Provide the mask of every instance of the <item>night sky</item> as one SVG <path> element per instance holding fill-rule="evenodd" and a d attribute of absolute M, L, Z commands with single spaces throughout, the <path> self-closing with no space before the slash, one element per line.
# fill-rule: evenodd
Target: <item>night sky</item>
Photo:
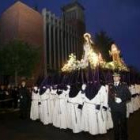
<path fill-rule="evenodd" d="M 132 65 L 139 69 L 140 71 L 140 0 L 79 0 L 81 3 L 85 8 L 86 23 L 87 31 L 88 32 L 94 37 L 95 33 L 100 31 L 103 30 L 107 33 L 107 35 L 113 39 L 119 47 L 123 56 L 123 58 L 127 65 Z M 40 10 L 45 7 L 53 13 L 59 17 L 61 15 L 61 11 L 60 7 L 73 1 L 74 0 L 23 0 L 21 1 L 25 3 L 32 7 L 36 5 L 38 5 L 39 10 Z M 15 0 L 3 0 L 0 5 L 0 14 L 7 8 L 14 3 Z"/>

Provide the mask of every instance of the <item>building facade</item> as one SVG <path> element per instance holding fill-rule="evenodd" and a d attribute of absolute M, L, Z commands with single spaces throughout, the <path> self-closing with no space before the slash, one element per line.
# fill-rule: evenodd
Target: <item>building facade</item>
<path fill-rule="evenodd" d="M 84 10 L 85 10 L 83 6 L 77 1 L 75 0 L 75 1 L 66 5 L 61 8 L 63 13 L 62 12 L 62 17 L 66 24 L 70 24 L 75 30 L 76 31 L 78 44 L 77 49 L 77 55 L 78 59 L 80 59 L 83 51 L 83 35 L 85 32 L 86 31 L 85 18 Z"/>
<path fill-rule="evenodd" d="M 20 39 L 30 44 L 39 46 L 43 46 L 43 19 L 41 14 L 25 4 L 19 1 L 18 1 L 15 3 L 2 13 L 1 17 L 0 18 L 0 26 L 1 34 L 0 38 L 2 43 L 5 43 L 10 41 L 11 40 L 16 39 Z"/>
<path fill-rule="evenodd" d="M 80 58 L 83 51 L 83 35 L 85 32 L 85 28 L 84 9 L 81 4 L 77 2 L 73 2 L 69 4 L 62 7 L 62 16 L 58 18 L 52 13 L 45 8 L 42 10 L 42 14 L 30 7 L 20 1 L 17 1 L 11 6 L 6 10 L 4 12 L 1 16 L 0 19 L 0 42 L 3 44 L 8 42 L 14 39 L 18 39 L 28 43 L 32 45 L 39 46 L 42 50 L 41 61 L 42 62 L 37 65 L 37 69 L 33 74 L 34 79 L 41 75 L 47 76 L 50 73 L 61 71 L 62 66 L 66 63 L 69 58 L 69 54 L 73 53 L 79 58 Z"/>
<path fill-rule="evenodd" d="M 74 2 L 72 3 L 62 7 L 62 15 L 60 18 L 56 17 L 53 13 L 45 8 L 42 11 L 43 18 L 44 24 L 44 49 L 45 65 L 45 70 L 46 74 L 52 72 L 56 71 L 60 71 L 62 67 L 67 61 L 70 54 L 73 53 L 79 58 L 80 58 L 83 51 L 83 35 L 85 32 L 85 26 L 84 9 L 78 2 Z"/>
<path fill-rule="evenodd" d="M 25 42 L 34 46 L 40 47 L 43 53 L 43 18 L 41 14 L 25 4 L 19 1 L 17 1 L 11 6 L 3 12 L 0 18 L 0 39 L 1 44 L 4 44 L 9 42 L 10 41 L 15 39 L 24 41 Z M 35 80 L 37 79 L 39 75 L 43 75 L 44 71 L 43 70 L 43 63 L 38 63 L 40 64 L 37 64 L 36 68 L 33 73 L 32 75 L 32 79 Z M 43 55 L 41 55 L 42 57 L 40 61 L 44 61 L 44 59 Z"/>

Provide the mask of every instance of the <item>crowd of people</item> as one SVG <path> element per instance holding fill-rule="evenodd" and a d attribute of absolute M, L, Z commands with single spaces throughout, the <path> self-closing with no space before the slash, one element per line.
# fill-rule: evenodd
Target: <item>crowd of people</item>
<path fill-rule="evenodd" d="M 35 86 L 29 89 L 26 85 L 26 81 L 22 81 L 20 87 L 13 86 L 7 85 L 9 86 L 5 87 L 1 84 L 0 91 L 0 108 L 19 108 L 20 118 L 25 119 L 28 117 L 28 113 L 30 113 L 30 120 L 39 120 L 45 125 L 51 124 L 56 127 L 62 129 L 68 129 L 66 128 L 72 129 L 73 133 L 78 133 L 82 131 L 88 132 L 93 135 L 102 134 L 107 133 L 107 130 L 114 127 L 114 136 L 115 140 L 128 140 L 127 127 L 127 118 L 129 118 L 130 114 L 134 112 L 140 108 L 140 83 L 132 83 L 130 86 L 125 83 L 121 82 L 121 78 L 120 74 L 115 73 L 113 76 L 113 82 L 108 84 L 102 83 L 95 83 L 92 81 L 85 83 L 74 83 L 70 85 L 65 84 L 49 85 Z"/>
<path fill-rule="evenodd" d="M 0 109 L 3 110 L 12 109 L 12 110 L 16 109 L 20 110 L 20 118 L 24 119 L 28 117 L 28 113 L 30 108 L 31 98 L 31 88 L 30 88 L 26 86 L 26 82 L 24 81 L 23 80 L 20 86 L 8 85 L 7 86 L 3 85 L 0 86 Z"/>
<path fill-rule="evenodd" d="M 15 108 L 15 110 L 18 106 L 19 94 L 19 88 L 15 86 L 8 85 L 8 86 L 1 85 L 0 88 L 0 107 L 1 109 L 8 108 Z"/>
<path fill-rule="evenodd" d="M 87 83 L 77 83 L 69 85 L 59 84 L 61 85 L 56 85 L 48 86 L 50 85 L 45 85 L 39 88 L 40 87 L 35 86 L 32 91 L 32 97 L 30 115 L 31 120 L 39 120 L 45 125 L 51 124 L 56 127 L 62 129 L 68 129 L 66 128 L 72 129 L 73 133 L 78 133 L 82 131 L 88 132 L 93 135 L 102 134 L 107 133 L 107 130 L 114 127 L 114 136 L 115 140 L 128 140 L 127 127 L 127 118 L 129 118 L 129 115 L 134 112 L 140 108 L 140 84 L 133 84 L 129 86 L 125 83 L 121 82 L 120 74 L 113 74 L 113 82 L 108 84 L 101 84 L 95 83 L 91 81 Z"/>

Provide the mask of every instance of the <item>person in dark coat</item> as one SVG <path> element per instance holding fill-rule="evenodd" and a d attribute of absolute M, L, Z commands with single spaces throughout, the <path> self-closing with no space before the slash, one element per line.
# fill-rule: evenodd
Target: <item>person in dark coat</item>
<path fill-rule="evenodd" d="M 126 102 L 130 100 L 131 100 L 131 94 L 126 83 L 121 82 L 121 77 L 119 73 L 114 73 L 113 76 L 113 83 L 109 84 L 109 106 L 111 109 L 111 113 L 114 126 L 114 140 L 128 140 L 127 126 L 126 109 Z"/>
<path fill-rule="evenodd" d="M 29 98 L 30 100 L 29 92 L 26 86 L 26 82 L 24 81 L 22 81 L 21 86 L 20 90 L 19 88 L 19 92 L 20 106 L 20 118 L 22 119 L 26 119 L 27 118 L 28 110 Z"/>
<path fill-rule="evenodd" d="M 10 84 L 9 84 L 5 90 L 6 94 L 6 99 L 8 99 L 8 101 L 6 103 L 6 107 L 11 108 L 12 108 L 13 99 L 12 98 L 12 88 Z"/>
<path fill-rule="evenodd" d="M 13 104 L 14 109 L 16 109 L 18 106 L 18 102 L 19 94 L 19 90 L 17 86 L 16 86 L 12 88 L 12 92 Z"/>
<path fill-rule="evenodd" d="M 5 108 L 5 104 L 4 100 L 6 99 L 6 94 L 5 90 L 4 85 L 1 85 L 0 90 L 0 108 Z"/>

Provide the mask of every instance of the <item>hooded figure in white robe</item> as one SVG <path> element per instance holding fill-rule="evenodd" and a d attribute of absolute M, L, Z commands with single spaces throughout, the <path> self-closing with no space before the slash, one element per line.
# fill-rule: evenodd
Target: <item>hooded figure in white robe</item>
<path fill-rule="evenodd" d="M 50 117 L 49 110 L 49 102 L 48 102 L 50 95 L 50 88 L 48 87 L 49 88 L 43 87 L 40 91 L 40 97 L 41 101 L 40 110 L 40 119 L 43 124 L 46 125 L 50 123 L 49 120 L 50 120 L 49 117 Z"/>
<path fill-rule="evenodd" d="M 139 93 L 139 89 L 138 84 L 133 85 L 135 86 L 135 91 L 136 95 L 135 99 L 136 105 L 136 109 L 137 111 L 140 107 L 139 96 L 138 97 Z"/>
<path fill-rule="evenodd" d="M 99 134 L 98 121 L 97 114 L 99 111 L 98 107 L 100 103 L 100 99 L 99 94 L 97 94 L 98 89 L 99 89 L 98 85 L 96 85 L 92 83 L 88 83 L 86 89 L 85 88 L 85 93 L 83 97 L 84 103 L 82 110 L 81 125 L 81 129 L 86 132 L 88 132 L 93 135 L 95 135 Z"/>
<path fill-rule="evenodd" d="M 70 89 L 68 89 L 63 85 L 59 86 L 58 87 L 57 92 L 57 96 L 54 109 L 53 116 L 53 124 L 55 127 L 59 127 L 61 129 L 67 129 L 68 127 L 67 111 L 67 101 L 69 90 Z"/>
<path fill-rule="evenodd" d="M 98 122 L 99 130 L 99 134 L 103 134 L 107 133 L 107 115 L 108 101 L 108 94 L 105 86 L 103 85 L 102 85 L 99 90 L 97 94 L 99 94 L 100 98 L 100 109 L 97 115 L 98 117 Z"/>
<path fill-rule="evenodd" d="M 56 98 L 57 94 L 57 88 L 58 87 L 54 86 L 52 87 L 51 88 L 50 93 L 50 97 L 48 101 L 49 103 L 49 120 L 50 118 L 49 122 L 52 123 L 53 121 L 53 113 L 55 105 Z"/>
<path fill-rule="evenodd" d="M 32 95 L 31 100 L 32 98 L 31 104 L 30 115 L 30 119 L 35 120 L 39 119 L 39 108 L 38 103 L 40 98 L 39 91 L 38 87 L 36 85 L 34 88 L 33 86 Z"/>
<path fill-rule="evenodd" d="M 72 84 L 70 91 L 68 99 L 67 107 L 68 113 L 68 128 L 72 129 L 73 133 L 77 133 L 81 132 L 80 123 L 81 125 L 81 117 L 82 109 L 81 107 L 83 103 L 81 93 L 81 84 L 74 84 L 73 86 Z"/>
<path fill-rule="evenodd" d="M 132 104 L 133 112 L 137 110 L 137 105 L 136 100 L 135 96 L 136 98 L 135 93 L 136 95 L 136 90 L 134 85 L 135 84 L 131 85 L 130 90 L 132 99 L 131 97 L 131 100 Z"/>

